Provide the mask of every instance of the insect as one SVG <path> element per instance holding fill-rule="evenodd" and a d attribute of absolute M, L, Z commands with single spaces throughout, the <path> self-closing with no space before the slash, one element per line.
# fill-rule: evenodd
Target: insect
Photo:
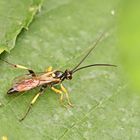
<path fill-rule="evenodd" d="M 29 74 L 19 78 L 8 91 L 7 94 L 11 95 L 15 93 L 18 93 L 30 90 L 36 87 L 40 87 L 40 89 L 39 91 L 34 97 L 31 101 L 29 106 L 28 106 L 27 110 L 23 116 L 20 120 L 20 121 L 24 120 L 34 104 L 39 97 L 39 96 L 43 94 L 46 88 L 51 88 L 55 93 L 60 94 L 60 99 L 61 103 L 65 103 L 63 102 L 66 101 L 68 106 L 74 107 L 70 100 L 69 95 L 66 89 L 63 85 L 62 82 L 65 80 L 70 80 L 72 79 L 74 74 L 80 70 L 90 67 L 99 66 L 111 66 L 116 67 L 116 65 L 108 64 L 92 64 L 80 67 L 79 67 L 83 61 L 87 58 L 92 51 L 97 45 L 103 36 L 103 34 L 101 34 L 99 38 L 95 41 L 94 45 L 92 46 L 88 52 L 82 59 L 74 68 L 70 70 L 66 69 L 64 72 L 60 70 L 53 70 L 52 67 L 49 67 L 46 72 L 39 73 L 33 72 L 35 71 L 24 66 L 16 64 L 13 64 L 7 61 L 0 58 L 0 60 L 1 60 L 12 66 L 16 68 L 28 70 Z M 58 89 L 54 86 L 56 85 L 60 85 L 60 89 Z M 64 101 L 64 97 L 65 95 L 65 99 Z M 66 106 L 65 104 L 64 106 Z"/>

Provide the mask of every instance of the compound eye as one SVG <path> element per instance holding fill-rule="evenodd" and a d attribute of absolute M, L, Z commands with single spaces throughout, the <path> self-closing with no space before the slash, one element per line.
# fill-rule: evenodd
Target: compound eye
<path fill-rule="evenodd" d="M 72 76 L 70 75 L 69 74 L 67 78 L 70 80 L 72 79 Z"/>
<path fill-rule="evenodd" d="M 69 78 L 71 81 L 72 77 L 72 76 L 70 76 Z"/>

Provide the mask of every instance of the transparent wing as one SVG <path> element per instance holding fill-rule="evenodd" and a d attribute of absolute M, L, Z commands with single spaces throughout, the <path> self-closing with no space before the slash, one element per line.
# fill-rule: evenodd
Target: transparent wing
<path fill-rule="evenodd" d="M 50 77 L 50 72 L 46 73 L 48 72 L 38 72 L 37 71 L 36 76 L 32 76 L 31 74 L 27 74 L 19 76 L 13 79 L 13 80 L 12 84 L 15 85 L 13 84 L 18 84 L 22 82 L 23 81 L 30 79 L 35 80 L 39 80 L 41 83 L 41 81 L 46 83 L 49 82 L 47 83 L 54 82 L 56 79 L 51 76 Z"/>
<path fill-rule="evenodd" d="M 24 80 L 33 78 L 31 74 L 24 74 L 26 75 L 22 75 L 14 78 L 12 82 L 13 85 L 18 83 Z"/>

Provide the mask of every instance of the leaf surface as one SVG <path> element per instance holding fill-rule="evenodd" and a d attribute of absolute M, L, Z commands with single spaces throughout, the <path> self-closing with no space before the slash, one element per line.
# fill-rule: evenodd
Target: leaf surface
<path fill-rule="evenodd" d="M 43 0 L 28 0 L 30 1 L 23 0 L 21 1 L 17 0 L 13 0 L 10 4 L 8 0 L 1 0 L 0 3 L 0 53 L 2 53 L 4 51 L 10 52 L 11 49 L 14 48 L 17 37 L 22 31 L 24 29 L 28 30 L 28 27 L 29 25 L 32 21 L 34 17 L 34 16 L 41 7 L 42 1 Z"/>
<path fill-rule="evenodd" d="M 40 97 L 34 105 L 31 111 L 23 122 L 19 122 L 18 119 L 21 118 L 30 102 L 39 89 L 35 89 L 26 93 L 10 96 L 6 95 L 7 90 L 9 89 L 13 78 L 28 73 L 21 70 L 14 69 L 2 62 L 0 64 L 0 84 L 0 102 L 3 104 L 0 108 L 0 137 L 5 136 L 9 139 L 20 140 L 30 139 L 39 140 L 88 140 L 94 139 L 99 140 L 126 140 L 133 139 L 138 140 L 140 136 L 139 129 L 140 114 L 139 109 L 140 103 L 140 99 L 139 95 L 128 90 L 127 83 L 121 72 L 121 68 L 101 67 L 91 68 L 80 71 L 74 75 L 72 81 L 64 81 L 64 85 L 68 89 L 72 103 L 75 105 L 74 108 L 64 109 L 59 102 L 59 95 L 55 93 L 48 88 L 44 94 Z M 73 68 L 81 59 L 90 48 L 92 43 L 99 37 L 102 32 L 106 31 L 106 34 L 96 48 L 90 55 L 82 65 L 97 63 L 107 63 L 120 65 L 117 46 L 117 37 L 115 33 L 116 29 L 116 15 L 118 11 L 118 5 L 119 1 L 98 1 L 88 0 L 84 1 L 78 0 L 64 0 L 58 1 L 52 0 L 44 1 L 42 9 L 31 25 L 28 31 L 24 31 L 20 35 L 14 48 L 10 54 L 3 53 L 1 57 L 13 63 L 20 64 L 27 66 L 38 72 L 43 71 L 48 67 L 52 65 L 54 69 L 64 70 Z"/>

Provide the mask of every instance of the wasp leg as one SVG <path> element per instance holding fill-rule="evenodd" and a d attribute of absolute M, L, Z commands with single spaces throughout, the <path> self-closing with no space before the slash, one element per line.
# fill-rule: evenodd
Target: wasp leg
<path fill-rule="evenodd" d="M 50 88 L 55 92 L 55 93 L 60 94 L 60 102 L 63 106 L 67 108 L 67 107 L 68 106 L 64 105 L 63 100 L 64 99 L 63 92 L 62 91 L 57 89 L 53 87 Z"/>
<path fill-rule="evenodd" d="M 40 92 L 38 93 L 37 93 L 35 97 L 34 97 L 30 103 L 30 104 L 25 114 L 24 115 L 19 121 L 23 121 L 24 120 L 31 109 L 33 105 L 37 99 L 41 94 Z"/>
<path fill-rule="evenodd" d="M 69 96 L 69 95 L 65 87 L 61 84 L 60 83 L 61 90 L 66 94 L 66 98 L 68 102 L 68 105 L 72 107 L 74 106 L 71 102 Z"/>
<path fill-rule="evenodd" d="M 29 112 L 36 101 L 40 95 L 42 95 L 46 87 L 47 86 L 42 86 L 39 92 L 39 93 L 36 94 L 30 103 L 30 104 L 25 114 L 24 115 L 19 121 L 23 121 L 26 117 Z"/>
<path fill-rule="evenodd" d="M 51 88 L 55 93 L 62 95 L 60 96 L 60 102 L 63 103 L 63 99 L 64 99 L 63 92 L 66 94 L 66 99 L 67 99 L 68 103 L 69 106 L 73 107 L 72 103 L 70 101 L 67 90 L 64 87 L 63 85 L 61 85 L 61 90 L 59 90 L 53 87 L 51 87 Z M 66 106 L 66 105 L 62 104 L 64 107 L 68 108 L 68 106 Z M 63 90 L 61 91 L 61 90 Z"/>
<path fill-rule="evenodd" d="M 51 72 L 52 70 L 52 66 L 50 66 L 44 71 L 47 72 Z"/>
<path fill-rule="evenodd" d="M 33 76 L 35 76 L 35 72 L 32 70 L 24 66 L 16 64 L 13 64 L 7 61 L 0 58 L 1 60 L 12 66 L 12 67 L 21 69 L 28 70 L 29 73 Z"/>
<path fill-rule="evenodd" d="M 62 91 L 57 89 L 53 87 L 50 88 L 55 92 L 59 94 L 62 94 Z"/>

